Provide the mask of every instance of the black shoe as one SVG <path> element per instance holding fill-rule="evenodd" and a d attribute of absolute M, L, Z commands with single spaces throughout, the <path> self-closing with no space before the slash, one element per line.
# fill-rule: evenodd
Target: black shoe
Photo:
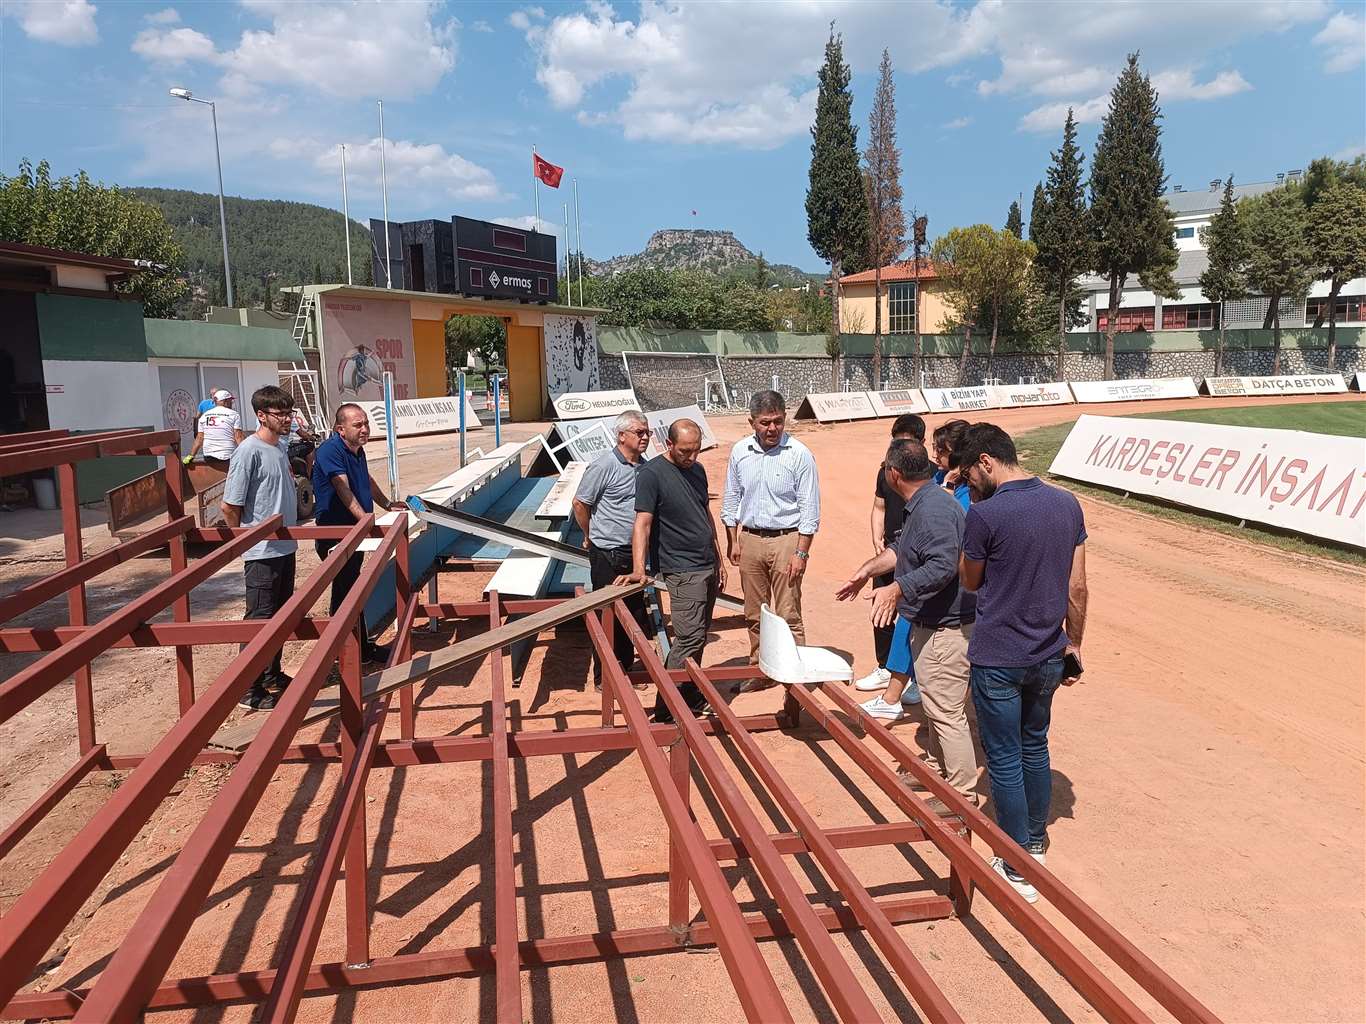
<path fill-rule="evenodd" d="M 275 676 L 265 680 L 264 684 L 266 688 L 282 693 L 292 682 L 292 676 L 282 672 Z"/>
<path fill-rule="evenodd" d="M 363 650 L 362 655 L 363 661 L 367 663 L 382 664 L 387 663 L 391 654 L 391 645 L 372 644 Z"/>
<path fill-rule="evenodd" d="M 238 706 L 253 711 L 267 711 L 273 709 L 277 702 L 276 696 L 257 683 L 238 701 Z"/>

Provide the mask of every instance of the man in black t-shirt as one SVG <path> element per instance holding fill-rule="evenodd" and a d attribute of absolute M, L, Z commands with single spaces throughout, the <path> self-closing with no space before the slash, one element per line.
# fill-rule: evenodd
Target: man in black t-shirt
<path fill-rule="evenodd" d="M 905 502 L 896 491 L 887 484 L 884 464 L 880 463 L 877 469 L 873 503 L 870 515 L 870 527 L 875 557 L 886 547 L 894 547 L 903 521 Z M 884 627 L 873 626 L 876 666 L 870 673 L 854 682 L 857 690 L 885 692 L 890 680 L 890 674 L 886 667 L 895 625 L 890 623 Z M 891 435 L 893 439 L 909 438 L 923 443 L 925 435 L 925 423 L 919 415 L 908 413 L 897 417 L 892 424 Z M 903 704 L 919 704 L 921 699 L 913 673 L 903 692 L 902 700 Z M 885 586 L 893 581 L 892 573 L 875 578 L 875 586 Z"/>
<path fill-rule="evenodd" d="M 636 477 L 636 514 L 632 538 L 633 573 L 617 578 L 616 584 L 645 582 L 648 569 L 660 575 L 668 590 L 673 641 L 665 667 L 680 668 L 689 657 L 701 664 L 717 594 L 726 583 L 726 566 L 721 556 L 715 526 L 710 513 L 706 470 L 696 461 L 701 448 L 701 429 L 690 419 L 679 419 L 669 427 L 666 454 L 644 463 Z M 695 714 L 706 709 L 706 702 L 695 684 L 686 681 L 678 687 Z M 672 717 L 661 696 L 657 698 L 653 714 L 655 722 L 672 722 Z"/>

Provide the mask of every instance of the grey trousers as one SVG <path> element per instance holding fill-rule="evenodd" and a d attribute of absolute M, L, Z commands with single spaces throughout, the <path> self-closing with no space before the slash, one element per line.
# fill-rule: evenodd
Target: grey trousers
<path fill-rule="evenodd" d="M 681 668 L 689 657 L 700 665 L 712 619 L 717 593 L 717 572 L 714 568 L 702 571 L 660 574 L 669 592 L 670 622 L 673 639 L 666 665 L 668 669 Z M 678 684 L 681 695 L 693 711 L 699 711 L 706 702 L 697 686 L 689 680 Z M 662 697 L 657 695 L 654 711 L 655 721 L 673 721 Z"/>

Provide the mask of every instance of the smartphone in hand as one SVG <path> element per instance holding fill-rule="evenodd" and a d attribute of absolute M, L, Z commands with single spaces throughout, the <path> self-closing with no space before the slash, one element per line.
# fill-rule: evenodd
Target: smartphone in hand
<path fill-rule="evenodd" d="M 1073 652 L 1067 652 L 1064 657 L 1064 679 L 1070 679 L 1080 677 L 1083 673 L 1084 669 L 1081 661 L 1078 655 Z"/>

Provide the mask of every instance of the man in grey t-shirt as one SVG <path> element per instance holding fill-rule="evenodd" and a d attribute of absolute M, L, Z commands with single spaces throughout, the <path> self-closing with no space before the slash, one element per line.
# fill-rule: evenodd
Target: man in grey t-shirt
<path fill-rule="evenodd" d="M 596 590 L 612 584 L 618 576 L 629 573 L 632 567 L 632 535 L 636 511 L 636 477 L 649 444 L 650 433 L 646 419 L 638 410 L 620 413 L 615 422 L 615 446 L 592 461 L 584 472 L 572 503 L 574 517 L 584 535 L 584 545 L 589 554 L 591 586 Z M 634 647 L 625 630 L 618 627 L 613 634 L 614 650 L 623 667 L 629 670 L 634 660 Z M 643 631 L 649 634 L 643 592 L 625 600 Z M 600 683 L 602 667 L 594 656 L 594 681 Z M 636 687 L 642 689 L 648 684 L 640 683 Z"/>
<path fill-rule="evenodd" d="M 281 435 L 288 431 L 294 403 L 290 395 L 277 386 L 264 386 L 252 394 L 252 406 L 259 428 L 242 440 L 230 461 L 221 508 L 226 524 L 235 527 L 256 524 L 280 513 L 286 526 L 297 525 L 297 492 L 286 454 L 280 446 Z M 243 554 L 247 619 L 270 619 L 294 593 L 296 540 L 266 539 Z M 282 670 L 279 653 L 238 703 L 251 710 L 269 710 L 277 704 L 274 690 L 282 690 L 291 680 Z"/>

